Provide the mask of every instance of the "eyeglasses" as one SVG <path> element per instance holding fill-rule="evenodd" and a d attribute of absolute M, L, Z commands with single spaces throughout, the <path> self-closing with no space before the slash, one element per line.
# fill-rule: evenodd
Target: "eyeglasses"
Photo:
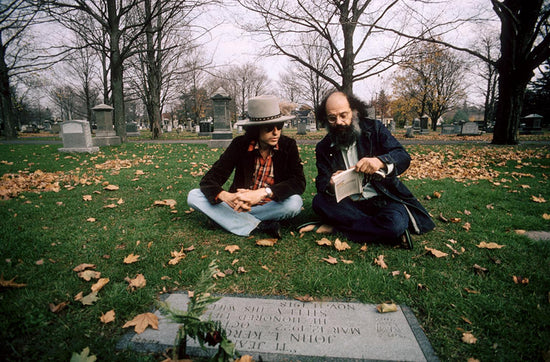
<path fill-rule="evenodd" d="M 331 114 L 327 115 L 327 119 L 328 123 L 333 124 L 337 122 L 339 118 L 344 120 L 348 118 L 351 111 L 345 111 L 338 114 Z"/>
<path fill-rule="evenodd" d="M 263 126 L 263 130 L 267 133 L 272 132 L 274 128 L 275 128 L 280 131 L 283 128 L 284 124 L 285 123 L 274 123 L 276 124 L 271 124 L 265 125 Z"/>

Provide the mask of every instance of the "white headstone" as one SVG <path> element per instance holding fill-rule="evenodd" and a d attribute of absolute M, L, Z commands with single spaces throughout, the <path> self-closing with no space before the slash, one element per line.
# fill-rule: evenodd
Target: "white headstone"
<path fill-rule="evenodd" d="M 59 152 L 84 152 L 93 153 L 99 151 L 99 147 L 94 146 L 92 140 L 89 122 L 85 120 L 72 120 L 61 123 L 61 134 L 63 142 L 63 148 L 59 148 Z"/>

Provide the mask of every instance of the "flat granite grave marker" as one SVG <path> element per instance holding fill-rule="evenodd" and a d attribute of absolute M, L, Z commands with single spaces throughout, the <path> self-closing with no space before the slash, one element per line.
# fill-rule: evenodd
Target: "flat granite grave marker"
<path fill-rule="evenodd" d="M 375 305 L 345 302 L 302 302 L 296 300 L 225 296 L 210 306 L 203 318 L 220 321 L 230 340 L 235 343 L 236 349 L 241 355 L 250 355 L 257 361 L 312 361 L 327 360 L 332 361 L 373 360 L 396 361 L 439 361 L 427 339 L 409 308 L 399 306 L 397 312 L 387 313 L 378 313 Z M 158 330 L 148 328 L 142 334 L 129 333 L 118 343 L 118 348 L 128 348 L 143 352 L 155 352 L 162 351 L 173 346 L 179 324 L 173 322 L 158 311 L 154 312 L 159 318 Z M 199 344 L 192 339 L 188 339 L 187 350 L 190 355 L 199 356 L 213 356 L 218 348 L 207 347 L 206 351 L 200 348 Z M 169 296 L 166 300 L 172 309 L 186 310 L 189 299 L 186 294 L 178 293 Z"/>

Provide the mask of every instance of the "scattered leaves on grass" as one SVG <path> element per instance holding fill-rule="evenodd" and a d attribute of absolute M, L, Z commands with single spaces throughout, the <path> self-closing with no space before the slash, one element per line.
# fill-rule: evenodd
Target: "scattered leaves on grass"
<path fill-rule="evenodd" d="M 480 294 L 480 292 L 478 291 L 467 288 L 464 288 L 465 291 L 470 294 Z"/>
<path fill-rule="evenodd" d="M 440 213 L 439 216 L 439 220 L 443 222 L 448 223 L 449 221 L 448 219 L 444 217 L 442 213 Z"/>
<path fill-rule="evenodd" d="M 494 242 L 490 242 L 488 243 L 484 241 L 483 241 L 478 245 L 477 246 L 478 248 L 493 249 L 499 249 L 504 247 L 506 245 L 500 245 Z"/>
<path fill-rule="evenodd" d="M 360 251 L 364 251 L 363 252 L 367 251 L 368 247 L 367 248 L 367 244 L 363 244 L 363 245 L 360 249 Z"/>
<path fill-rule="evenodd" d="M 71 357 L 70 362 L 95 362 L 98 358 L 94 355 L 90 355 L 90 351 L 89 347 L 85 347 L 80 354 L 75 353 L 74 351 Z"/>
<path fill-rule="evenodd" d="M 340 258 L 341 262 L 345 264 L 352 264 L 353 262 L 352 260 L 348 260 L 341 257 Z"/>
<path fill-rule="evenodd" d="M 333 265 L 338 263 L 337 259 L 329 255 L 328 256 L 327 258 L 322 258 L 321 260 Z"/>
<path fill-rule="evenodd" d="M 395 303 L 381 303 L 376 306 L 377 311 L 380 313 L 384 313 L 395 312 L 397 311 L 397 307 Z"/>
<path fill-rule="evenodd" d="M 119 187 L 116 185 L 109 184 L 104 187 L 104 190 L 111 191 L 115 191 L 119 190 Z"/>
<path fill-rule="evenodd" d="M 441 198 L 442 194 L 440 192 L 436 191 L 434 191 L 432 195 L 434 195 L 432 196 L 438 199 Z"/>
<path fill-rule="evenodd" d="M 148 312 L 148 313 L 139 314 L 130 321 L 126 322 L 123 326 L 123 328 L 134 326 L 134 329 L 137 334 L 141 334 L 146 328 L 150 326 L 154 329 L 158 329 L 158 317 L 152 313 Z"/>
<path fill-rule="evenodd" d="M 239 266 L 237 270 L 238 273 L 247 273 L 247 271 L 244 267 L 240 266 Z"/>
<path fill-rule="evenodd" d="M 543 219 L 546 220 L 550 220 L 550 214 L 546 213 L 545 212 L 542 216 Z"/>
<path fill-rule="evenodd" d="M 91 288 L 92 292 L 97 292 L 103 288 L 109 281 L 111 279 L 107 278 L 101 278 L 94 284 L 93 284 Z"/>
<path fill-rule="evenodd" d="M 50 311 L 54 313 L 58 313 L 64 309 L 64 308 L 70 303 L 66 301 L 58 304 L 57 305 L 53 303 L 49 303 L 49 307 Z"/>
<path fill-rule="evenodd" d="M 379 265 L 382 269 L 387 269 L 388 267 L 384 260 L 384 255 L 379 255 L 378 257 L 374 259 L 374 263 L 375 265 Z"/>
<path fill-rule="evenodd" d="M 264 246 L 271 247 L 275 245 L 277 241 L 277 239 L 275 238 L 269 238 L 267 239 L 263 239 L 257 240 L 255 244 L 259 246 Z"/>
<path fill-rule="evenodd" d="M 88 222 L 94 222 L 97 220 L 95 218 L 91 217 L 90 217 L 85 220 Z"/>
<path fill-rule="evenodd" d="M 328 246 L 332 246 L 332 242 L 328 239 L 324 237 L 322 239 L 318 240 L 316 240 L 316 243 L 321 246 L 325 245 Z"/>
<path fill-rule="evenodd" d="M 529 284 L 529 279 L 525 277 L 517 276 L 513 275 L 512 278 L 515 284 L 525 284 L 523 285 Z"/>
<path fill-rule="evenodd" d="M 0 286 L 2 287 L 19 288 L 27 286 L 25 285 L 27 284 L 19 283 L 15 283 L 14 281 L 16 277 L 13 278 L 9 280 L 4 280 L 3 274 L 1 275 L 0 276 Z"/>
<path fill-rule="evenodd" d="M 82 197 L 84 201 L 91 201 L 92 199 L 92 195 L 83 195 L 83 197 Z"/>
<path fill-rule="evenodd" d="M 141 273 L 136 275 L 136 277 L 132 279 L 128 277 L 127 276 L 124 280 L 128 282 L 129 284 L 128 288 L 133 291 L 144 287 L 146 286 L 146 280 L 143 274 L 142 275 Z"/>
<path fill-rule="evenodd" d="M 467 231 L 470 231 L 471 228 L 471 224 L 469 222 L 465 222 L 463 226 L 461 227 Z"/>
<path fill-rule="evenodd" d="M 115 319 L 115 311 L 113 310 L 111 310 L 106 313 L 101 315 L 100 320 L 102 323 L 106 324 L 114 321 Z"/>
<path fill-rule="evenodd" d="M 426 246 L 425 247 L 425 251 L 426 249 L 429 253 L 438 258 L 444 257 L 448 256 L 448 254 L 440 251 L 434 248 L 430 248 Z"/>
<path fill-rule="evenodd" d="M 477 342 L 477 338 L 470 332 L 464 332 L 462 336 L 462 341 L 465 343 L 471 344 L 475 344 Z"/>
<path fill-rule="evenodd" d="M 237 245 L 229 245 L 225 247 L 224 250 L 229 252 L 231 254 L 236 251 L 240 250 L 240 247 Z"/>
<path fill-rule="evenodd" d="M 91 305 L 96 302 L 99 298 L 97 296 L 97 292 L 93 292 L 79 299 L 78 300 L 84 305 Z"/>
<path fill-rule="evenodd" d="M 135 255 L 132 253 L 130 254 L 124 258 L 124 264 L 131 264 L 137 262 L 139 259 L 140 255 Z"/>
<path fill-rule="evenodd" d="M 341 241 L 337 238 L 334 242 L 334 246 L 336 250 L 341 251 L 348 250 L 346 249 L 351 249 L 351 248 L 347 242 L 343 242 Z"/>

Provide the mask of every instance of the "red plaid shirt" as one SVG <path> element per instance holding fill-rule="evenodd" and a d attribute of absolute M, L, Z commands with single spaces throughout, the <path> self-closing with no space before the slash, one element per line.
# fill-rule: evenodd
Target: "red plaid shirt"
<path fill-rule="evenodd" d="M 272 158 L 274 150 L 278 150 L 278 144 L 274 147 L 270 151 L 266 158 L 263 158 L 261 155 L 259 145 L 255 140 L 252 140 L 248 148 L 248 152 L 256 152 L 255 160 L 254 173 L 253 172 L 254 183 L 251 189 L 256 190 L 261 188 L 270 186 L 274 184 L 274 177 L 273 162 Z M 264 204 L 272 199 L 266 198 L 259 204 Z"/>

